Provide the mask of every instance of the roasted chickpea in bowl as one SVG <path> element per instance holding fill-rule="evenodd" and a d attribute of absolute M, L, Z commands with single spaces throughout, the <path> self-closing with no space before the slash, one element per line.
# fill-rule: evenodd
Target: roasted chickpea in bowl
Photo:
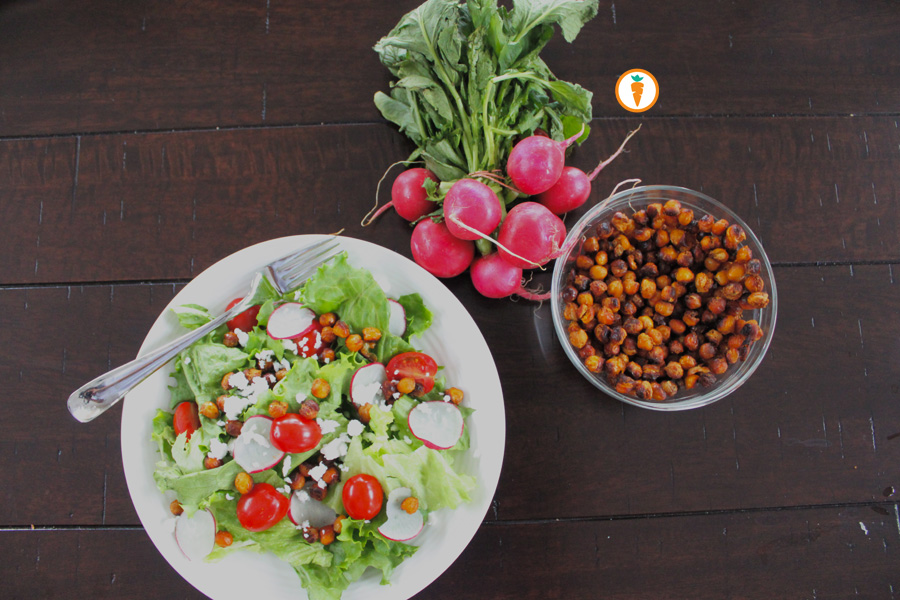
<path fill-rule="evenodd" d="M 656 410 L 681 410 L 703 406 L 723 398 L 741 386 L 759 366 L 771 342 L 777 315 L 777 293 L 772 269 L 762 245 L 744 221 L 726 207 L 706 195 L 682 187 L 646 186 L 623 191 L 592 208 L 570 229 L 563 252 L 554 266 L 551 297 L 554 326 L 565 352 L 581 374 L 602 391 L 626 403 Z"/>

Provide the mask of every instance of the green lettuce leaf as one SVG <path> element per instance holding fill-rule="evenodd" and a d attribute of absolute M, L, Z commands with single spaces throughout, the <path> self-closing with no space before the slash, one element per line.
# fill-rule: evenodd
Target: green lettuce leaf
<path fill-rule="evenodd" d="M 371 274 L 365 270 L 352 267 L 347 261 L 347 253 L 343 253 L 319 269 L 316 274 L 307 281 L 301 291 L 302 302 L 318 314 L 334 312 L 354 331 L 361 331 L 363 327 L 375 327 L 382 331 L 387 331 L 389 319 L 389 309 L 386 296 Z"/>
<path fill-rule="evenodd" d="M 424 302 L 418 293 L 413 293 L 402 296 L 396 300 L 403 306 L 405 312 L 407 323 L 407 329 L 403 337 L 408 341 L 411 337 L 420 335 L 431 326 L 433 318 L 431 311 L 426 307 Z"/>

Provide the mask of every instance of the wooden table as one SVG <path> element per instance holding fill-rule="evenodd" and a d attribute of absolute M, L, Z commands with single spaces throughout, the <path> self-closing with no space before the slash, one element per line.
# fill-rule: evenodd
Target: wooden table
<path fill-rule="evenodd" d="M 570 366 L 552 332 L 548 306 L 483 299 L 464 276 L 445 282 L 475 318 L 494 354 L 504 389 L 507 418 L 506 460 L 492 508 L 468 549 L 420 598 L 835 598 L 893 598 L 900 593 L 900 51 L 900 4 L 891 1 L 601 2 L 600 12 L 571 46 L 556 38 L 544 53 L 555 74 L 595 91 L 593 134 L 572 160 L 587 169 L 609 154 L 638 122 L 644 128 L 596 185 L 595 202 L 624 178 L 696 188 L 728 204 L 757 231 L 774 265 L 781 300 L 774 343 L 760 369 L 740 391 L 710 407 L 671 415 L 632 408 L 600 395 Z M 418 2 L 200 0 L 192 2 L 0 1 L 0 381 L 4 382 L 0 413 L 0 598 L 195 598 L 201 596 L 166 564 L 141 528 L 127 491 L 120 456 L 120 407 L 87 426 L 75 422 L 64 408 L 67 395 L 90 378 L 133 357 L 150 325 L 172 296 L 210 263 L 268 237 L 339 230 L 410 256 L 408 227 L 392 214 L 367 229 L 360 226 L 384 169 L 412 149 L 371 103 L 390 80 L 370 47 Z M 655 108 L 640 116 L 622 111 L 611 91 L 618 76 L 633 66 L 650 70 L 660 82 L 661 96 Z"/>

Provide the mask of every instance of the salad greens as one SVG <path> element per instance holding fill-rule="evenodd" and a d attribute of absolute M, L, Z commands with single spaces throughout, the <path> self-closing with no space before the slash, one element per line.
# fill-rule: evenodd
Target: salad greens
<path fill-rule="evenodd" d="M 340 337 L 333 343 L 334 359 L 321 360 L 321 354 L 304 357 L 296 344 L 270 338 L 265 329 L 267 318 L 280 303 L 299 301 L 318 315 L 332 311 L 356 333 L 364 327 L 378 327 L 383 335 L 370 351 L 378 361 L 385 362 L 399 353 L 415 351 L 410 338 L 427 330 L 433 317 L 417 293 L 396 299 L 406 309 L 407 329 L 400 337 L 388 332 L 389 300 L 370 272 L 350 266 L 345 253 L 320 268 L 301 289 L 280 298 L 274 291 L 262 299 L 257 325 L 233 348 L 225 344 L 226 325 L 177 356 L 170 389 L 172 409 L 184 402 L 213 403 L 224 393 L 232 397 L 242 391 L 222 391 L 222 376 L 258 367 L 265 361 L 276 361 L 285 372 L 277 382 L 255 387 L 235 414 L 207 418 L 201 411 L 199 429 L 177 433 L 172 412 L 159 410 L 152 422 L 152 435 L 161 455 L 153 476 L 160 491 L 173 493 L 188 516 L 203 508 L 212 512 L 219 530 L 233 535 L 232 546 L 214 548 L 210 560 L 241 549 L 270 552 L 293 567 L 312 600 L 334 600 L 370 566 L 381 571 L 382 583 L 388 583 L 393 569 L 416 551 L 417 547 L 385 538 L 377 530 L 385 520 L 384 511 L 370 521 L 345 517 L 340 531 L 331 544 L 305 541 L 302 529 L 285 517 L 264 531 L 250 531 L 241 526 L 237 506 L 241 496 L 235 489 L 235 476 L 245 471 L 226 449 L 236 439 L 226 431 L 227 419 L 242 420 L 268 413 L 271 402 L 285 402 L 289 412 L 298 412 L 303 401 L 310 397 L 314 379 L 323 379 L 330 384 L 330 394 L 318 400 L 317 422 L 321 425 L 322 438 L 312 451 L 287 454 L 273 467 L 251 474 L 254 484 L 269 483 L 285 496 L 290 496 L 292 477 L 298 467 L 325 461 L 323 447 L 340 448 L 339 457 L 326 460 L 340 469 L 339 481 L 329 484 L 323 501 L 339 515 L 347 515 L 342 499 L 343 482 L 360 472 L 376 477 L 386 497 L 394 488 L 410 488 L 427 520 L 428 513 L 445 507 L 452 509 L 469 500 L 476 480 L 455 467 L 456 458 L 469 447 L 467 430 L 451 450 L 432 450 L 410 433 L 406 416 L 419 402 L 444 399 L 445 382 L 438 376 L 432 391 L 418 397 L 398 393 L 390 400 L 372 408 L 364 428 L 359 410 L 349 397 L 351 377 L 369 361 L 358 352 L 351 352 Z M 176 310 L 183 327 L 198 327 L 212 318 L 204 307 L 189 304 Z M 204 460 L 215 454 L 222 455 L 222 465 L 207 469 Z M 472 411 L 460 406 L 464 417 Z"/>
<path fill-rule="evenodd" d="M 469 0 L 461 4 L 454 0 L 429 0 L 404 16 L 389 34 L 378 41 L 374 49 L 395 78 L 389 95 L 378 91 L 374 100 L 382 115 L 397 126 L 418 146 L 408 160 L 423 160 L 442 182 L 452 182 L 473 173 L 501 169 L 516 138 L 542 130 L 558 141 L 586 129 L 579 141 L 586 139 L 591 113 L 591 92 L 576 84 L 557 79 L 538 55 L 553 35 L 553 24 L 559 26 L 566 41 L 573 42 L 583 25 L 597 14 L 598 0 L 513 0 L 511 11 L 497 5 L 497 0 Z"/>

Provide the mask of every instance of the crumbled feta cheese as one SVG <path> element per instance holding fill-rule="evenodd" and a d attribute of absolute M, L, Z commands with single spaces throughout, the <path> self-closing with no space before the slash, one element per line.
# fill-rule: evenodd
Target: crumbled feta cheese
<path fill-rule="evenodd" d="M 323 457 L 327 460 L 334 460 L 346 456 L 348 449 L 348 444 L 349 438 L 345 433 L 340 436 L 332 440 L 323 446 L 320 451 Z"/>
<path fill-rule="evenodd" d="M 246 389 L 240 391 L 244 393 L 255 402 L 258 395 L 270 389 L 268 381 L 263 377 L 254 377 Z"/>
<path fill-rule="evenodd" d="M 348 472 L 350 468 L 348 465 L 342 464 L 339 467 L 339 469 L 343 472 Z"/>
<path fill-rule="evenodd" d="M 268 349 L 264 349 L 266 350 L 262 350 L 255 355 L 256 360 L 263 363 L 271 361 L 274 357 L 274 351 Z"/>
<path fill-rule="evenodd" d="M 329 357 L 327 357 L 323 359 L 323 363 L 325 364 L 329 364 L 331 362 L 331 358 Z"/>
<path fill-rule="evenodd" d="M 243 390 L 248 386 L 249 382 L 247 378 L 242 371 L 237 371 L 230 374 L 228 381 L 228 383 L 231 387 L 236 388 L 239 390 Z"/>
<path fill-rule="evenodd" d="M 326 435 L 332 433 L 337 430 L 338 422 L 333 420 L 328 420 L 317 418 L 316 420 L 320 427 L 322 435 Z"/>
<path fill-rule="evenodd" d="M 226 422 L 222 420 L 218 420 L 216 423 L 216 425 L 220 427 L 224 427 L 227 423 Z"/>
<path fill-rule="evenodd" d="M 327 483 L 324 481 L 320 480 L 317 482 L 317 486 L 322 489 L 326 489 L 327 487 Z"/>
<path fill-rule="evenodd" d="M 401 394 L 398 392 L 394 392 L 392 395 L 392 396 L 395 400 L 400 398 Z"/>
<path fill-rule="evenodd" d="M 366 426 L 360 421 L 355 419 L 349 422 L 347 428 L 347 432 L 350 437 L 355 437 L 363 432 Z"/>
<path fill-rule="evenodd" d="M 297 492 L 297 497 L 300 502 L 304 502 L 309 501 L 310 497 L 307 491 L 302 489 Z"/>
<path fill-rule="evenodd" d="M 306 529 L 307 528 L 310 526 L 310 522 L 308 520 L 304 520 L 300 525 L 300 528 Z"/>
<path fill-rule="evenodd" d="M 292 458 L 290 454 L 287 454 L 284 459 L 282 469 L 282 473 L 284 477 L 287 477 L 291 470 L 292 464 Z"/>
<path fill-rule="evenodd" d="M 238 328 L 237 327 L 234 331 L 238 339 L 239 346 L 246 346 L 249 340 L 249 334 L 245 332 Z"/>
<path fill-rule="evenodd" d="M 309 470 L 309 475 L 312 479 L 316 481 L 320 481 L 322 477 L 327 470 L 327 465 L 320 463 L 316 466 Z"/>
<path fill-rule="evenodd" d="M 186 365 L 191 363 L 191 358 L 188 356 L 186 356 L 183 360 L 183 364 L 185 364 Z"/>
<path fill-rule="evenodd" d="M 243 411 L 254 403 L 250 398 L 234 395 L 236 396 L 229 396 L 225 399 L 224 404 L 225 413 L 229 420 L 234 420 L 238 419 Z"/>
<path fill-rule="evenodd" d="M 208 457 L 215 459 L 222 459 L 227 455 L 228 451 L 228 444 L 217 439 L 213 439 L 210 443 L 210 450 L 208 453 Z"/>
<path fill-rule="evenodd" d="M 410 444 L 412 443 L 411 437 L 410 439 L 409 436 L 404 435 L 403 440 L 405 443 Z"/>
<path fill-rule="evenodd" d="M 291 489 L 289 485 L 285 485 L 282 489 L 281 487 L 282 492 L 287 495 L 288 495 L 291 493 Z"/>
<path fill-rule="evenodd" d="M 444 402 L 451 402 L 451 396 L 448 394 L 444 394 L 442 399 L 443 399 Z"/>
<path fill-rule="evenodd" d="M 234 500 L 234 496 L 232 494 L 228 493 L 225 494 L 226 499 L 230 501 Z"/>
<path fill-rule="evenodd" d="M 279 366 L 283 369 L 286 370 L 290 370 L 291 368 L 291 363 L 286 359 L 282 359 L 278 365 Z"/>
<path fill-rule="evenodd" d="M 285 350 L 292 352 L 296 354 L 298 349 L 296 344 L 293 340 L 287 339 L 282 339 L 282 344 Z"/>

